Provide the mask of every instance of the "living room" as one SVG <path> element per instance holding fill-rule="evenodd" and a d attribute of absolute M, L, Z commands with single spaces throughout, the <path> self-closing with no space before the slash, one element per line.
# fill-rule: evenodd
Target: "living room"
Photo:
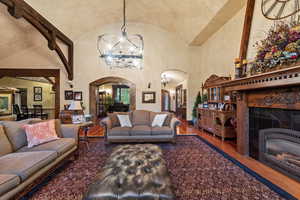
<path fill-rule="evenodd" d="M 170 200 L 233 199 L 300 199 L 300 127 L 299 123 L 300 47 L 300 5 L 298 0 L 155 0 L 88 0 L 49 1 L 33 0 L 0 0 L 0 25 L 1 29 L 0 50 L 0 200 L 15 199 L 51 200 L 76 199 L 96 200 L 113 199 L 166 199 Z"/>

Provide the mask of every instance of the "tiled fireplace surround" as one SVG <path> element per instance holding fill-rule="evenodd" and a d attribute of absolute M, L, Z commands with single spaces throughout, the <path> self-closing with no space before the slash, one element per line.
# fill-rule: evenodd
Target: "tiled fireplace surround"
<path fill-rule="evenodd" d="M 238 124 L 237 131 L 237 146 L 238 152 L 244 155 L 249 156 L 295 179 L 300 182 L 300 86 L 300 71 L 299 67 L 288 69 L 258 76 L 236 80 L 225 83 L 226 91 L 234 92 L 237 99 L 237 120 Z"/>

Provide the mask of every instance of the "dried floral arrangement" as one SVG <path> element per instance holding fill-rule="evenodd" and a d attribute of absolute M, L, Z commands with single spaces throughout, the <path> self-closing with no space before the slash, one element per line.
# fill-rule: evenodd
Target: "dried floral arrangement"
<path fill-rule="evenodd" d="M 276 70 L 284 68 L 293 66 L 297 63 L 300 58 L 300 24 L 293 22 L 289 23 L 283 22 L 279 22 L 272 26 L 268 32 L 266 38 L 256 43 L 254 46 L 257 50 L 257 54 L 254 61 L 251 64 L 251 68 L 250 72 L 252 76 L 253 75 Z"/>

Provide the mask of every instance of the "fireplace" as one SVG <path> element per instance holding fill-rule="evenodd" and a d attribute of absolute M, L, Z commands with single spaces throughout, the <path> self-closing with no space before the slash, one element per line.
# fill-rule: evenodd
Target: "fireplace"
<path fill-rule="evenodd" d="M 251 107 L 249 110 L 249 156 L 259 161 L 259 154 L 261 150 L 260 147 L 260 132 L 267 129 L 276 128 L 291 130 L 300 131 L 300 110 L 288 110 L 282 109 L 266 108 L 262 108 Z M 281 134 L 284 135 L 285 131 Z"/>
<path fill-rule="evenodd" d="M 286 69 L 235 80 L 223 83 L 226 93 L 231 92 L 236 96 L 237 110 L 237 151 L 245 156 L 249 156 L 299 181 L 300 181 L 300 91 L 300 66 Z"/>
<path fill-rule="evenodd" d="M 264 129 L 259 132 L 259 160 L 263 163 L 299 181 L 300 181 L 300 132 L 288 129 L 280 129 L 277 128 L 273 129 Z"/>

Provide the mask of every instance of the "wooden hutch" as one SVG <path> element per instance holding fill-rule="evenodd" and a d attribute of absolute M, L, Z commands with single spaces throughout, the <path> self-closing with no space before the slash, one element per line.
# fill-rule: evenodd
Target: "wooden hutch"
<path fill-rule="evenodd" d="M 207 90 L 208 100 L 205 104 L 203 104 L 202 108 L 198 108 L 197 112 L 198 120 L 198 127 L 203 130 L 210 132 L 222 138 L 222 140 L 229 138 L 235 138 L 236 136 L 235 124 L 236 114 L 236 109 L 234 97 L 231 92 L 225 92 L 225 88 L 222 84 L 231 80 L 231 77 L 220 77 L 216 75 L 212 75 L 209 79 L 207 79 L 202 89 Z"/>

